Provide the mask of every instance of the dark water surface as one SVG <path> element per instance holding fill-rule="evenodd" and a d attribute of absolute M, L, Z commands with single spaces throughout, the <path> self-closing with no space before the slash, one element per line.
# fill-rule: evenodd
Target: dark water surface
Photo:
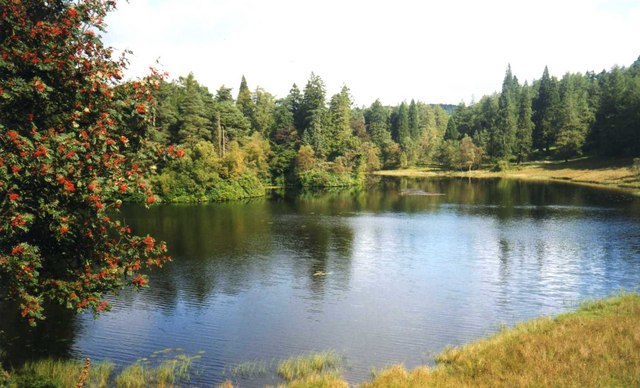
<path fill-rule="evenodd" d="M 195 386 L 209 385 L 230 378 L 244 387 L 279 381 L 273 376 L 244 380 L 223 369 L 245 361 L 281 359 L 308 352 L 333 349 L 346 356 L 348 367 L 344 374 L 352 383 L 366 379 L 371 369 L 402 361 L 408 368 L 428 361 L 447 345 L 459 345 L 498 330 L 500 325 L 571 309 L 586 298 L 604 297 L 622 290 L 640 290 L 640 200 L 617 193 L 578 186 L 498 180 L 409 180 L 387 179 L 367 189 L 255 200 L 246 202 L 199 205 L 161 205 L 148 210 L 132 205 L 122 215 L 139 234 L 150 234 L 168 242 L 174 262 L 150 274 L 151 288 L 139 293 L 125 292 L 114 300 L 114 310 L 96 320 L 90 315 L 75 317 L 63 311 L 50 311 L 50 319 L 33 331 L 1 311 L 0 323 L 7 359 L 15 361 L 46 356 L 107 358 L 124 365 L 166 348 L 180 348 L 192 356 L 203 350 L 199 375 L 192 378 Z M 444 196 L 402 196 L 402 189 L 442 192 Z"/>

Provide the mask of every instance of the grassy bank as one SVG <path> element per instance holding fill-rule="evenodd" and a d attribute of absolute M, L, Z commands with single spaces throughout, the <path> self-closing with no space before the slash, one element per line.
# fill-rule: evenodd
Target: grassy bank
<path fill-rule="evenodd" d="M 582 304 L 578 310 L 555 317 L 538 318 L 504 330 L 490 337 L 460 347 L 447 349 L 436 357 L 437 366 L 430 368 L 422 366 L 412 370 L 396 365 L 376 372 L 370 381 L 359 384 L 360 388 L 398 387 L 535 386 L 572 386 L 581 387 L 618 386 L 623 387 L 640 386 L 640 294 L 623 294 L 609 299 Z M 135 364 L 114 375 L 114 365 L 108 362 L 92 364 L 85 381 L 88 387 L 170 387 L 187 385 L 193 357 L 181 356 L 164 361 L 155 367 L 146 366 L 144 362 Z M 336 352 L 323 352 L 280 361 L 276 365 L 277 375 L 285 382 L 279 387 L 349 387 L 348 383 L 341 377 L 340 371 L 345 361 Z M 82 374 L 83 364 L 78 361 L 42 361 L 25 365 L 21 369 L 5 375 L 0 370 L 0 386 L 19 387 L 23 386 L 60 387 L 74 386 Z M 260 374 L 266 373 L 267 366 L 258 368 Z M 226 382 L 223 387 L 233 387 L 232 382 Z"/>
<path fill-rule="evenodd" d="M 436 358 L 437 366 L 433 368 L 419 367 L 410 371 L 399 365 L 393 366 L 376 373 L 371 381 L 361 384 L 360 388 L 401 387 L 530 386 L 572 386 L 581 387 L 612 386 L 640 386 L 640 296 L 636 294 L 625 294 L 601 301 L 586 303 L 576 311 L 553 318 L 540 318 L 517 325 L 513 328 L 504 330 L 493 336 L 461 347 L 446 350 Z M 306 375 L 303 379 L 290 382 L 288 387 L 344 387 L 348 384 L 331 373 L 325 377 L 321 374 Z"/>
<path fill-rule="evenodd" d="M 19 368 L 10 372 L 0 370 L 0 387 L 15 388 L 29 387 L 42 388 L 56 388 L 77 387 L 81 381 L 84 387 L 99 388 L 113 387 L 118 388 L 143 388 L 150 387 L 165 388 L 183 386 L 188 384 L 193 368 L 193 363 L 201 355 L 191 356 L 180 354 L 170 358 L 159 360 L 157 365 L 151 365 L 147 358 L 126 367 L 116 374 L 116 365 L 109 361 L 103 361 L 91 363 L 74 360 L 59 360 L 47 359 L 26 363 Z M 155 356 L 172 353 L 171 349 L 164 350 L 154 353 Z"/>
<path fill-rule="evenodd" d="M 443 177 L 498 178 L 550 181 L 559 181 L 621 189 L 634 194 L 640 194 L 640 179 L 632 169 L 632 159 L 603 159 L 581 158 L 564 162 L 553 161 L 535 162 L 530 162 L 512 166 L 506 171 L 492 171 L 487 168 L 469 171 L 453 171 L 443 170 L 435 167 L 415 168 L 395 170 L 385 170 L 374 173 L 383 176 L 418 177 Z"/>

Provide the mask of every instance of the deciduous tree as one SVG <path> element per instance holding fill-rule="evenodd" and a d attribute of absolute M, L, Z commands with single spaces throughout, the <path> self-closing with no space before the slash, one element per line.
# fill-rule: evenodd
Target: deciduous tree
<path fill-rule="evenodd" d="M 103 294 L 128 285 L 140 288 L 148 283 L 141 271 L 145 268 L 162 265 L 167 259 L 165 245 L 148 236 L 135 236 L 125 223 L 111 219 L 110 212 L 119 209 L 123 195 L 137 195 L 152 203 L 156 200 L 146 180 L 157 156 L 164 154 L 180 155 L 181 151 L 173 147 L 163 151 L 147 141 L 151 112 L 154 108 L 153 90 L 159 83 L 159 77 L 155 76 L 132 82 L 121 83 L 124 60 L 113 60 L 111 49 L 103 46 L 99 34 L 104 31 L 102 21 L 116 2 L 99 0 L 55 1 L 1 1 L 0 4 L 0 258 L 0 295 L 19 300 L 21 315 L 32 323 L 44 318 L 43 301 L 54 301 L 77 311 L 90 310 L 97 313 L 109 309 Z"/>

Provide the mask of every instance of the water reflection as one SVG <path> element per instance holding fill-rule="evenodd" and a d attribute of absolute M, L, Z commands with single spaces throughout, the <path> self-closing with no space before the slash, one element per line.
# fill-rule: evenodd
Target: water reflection
<path fill-rule="evenodd" d="M 0 353 L 5 355 L 4 366 L 8 368 L 22 364 L 24 361 L 51 357 L 56 358 L 70 358 L 73 354 L 72 346 L 77 334 L 78 329 L 75 315 L 69 311 L 47 307 L 47 319 L 43 321 L 35 328 L 29 326 L 19 315 L 17 305 L 10 302 L 1 302 L 0 307 Z"/>
<path fill-rule="evenodd" d="M 22 350 L 25 343 L 42 353 L 109 358 L 126 364 L 166 347 L 180 347 L 193 354 L 204 349 L 203 374 L 195 383 L 208 384 L 223 381 L 223 366 L 248 360 L 265 360 L 332 348 L 345 353 L 352 367 L 346 374 L 353 382 L 367 378 L 370 368 L 401 361 L 410 366 L 423 362 L 421 355 L 471 340 L 497 329 L 499 324 L 562 311 L 587 297 L 605 296 L 622 288 L 635 289 L 640 283 L 640 201 L 617 193 L 576 186 L 499 180 L 437 179 L 384 179 L 367 189 L 295 194 L 274 194 L 271 198 L 224 204 L 156 206 L 149 210 L 129 205 L 122 215 L 139 234 L 150 234 L 168 242 L 174 262 L 150 274 L 152 287 L 140 293 L 124 292 L 114 300 L 114 311 L 96 321 L 89 317 L 59 317 L 48 322 L 41 335 L 33 334 L 16 322 L 2 318 L 2 329 L 12 341 L 7 351 L 12 359 L 35 357 L 36 353 Z M 406 189 L 440 192 L 443 196 L 401 196 Z M 242 381 L 242 387 L 277 382 L 269 379 Z"/>

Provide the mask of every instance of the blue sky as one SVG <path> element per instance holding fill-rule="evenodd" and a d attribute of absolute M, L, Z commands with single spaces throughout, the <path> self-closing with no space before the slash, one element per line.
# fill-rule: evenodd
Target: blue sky
<path fill-rule="evenodd" d="M 620 0 L 539 0 L 533 1 L 469 0 L 441 1 L 281 0 L 132 0 L 119 2 L 117 10 L 107 17 L 108 31 L 104 41 L 117 49 L 133 50 L 128 77 L 140 76 L 159 59 L 163 69 L 173 78 L 193 72 L 197 79 L 212 91 L 224 84 L 237 90 L 242 75 L 246 76 L 250 88 L 261 87 L 279 97 L 285 96 L 294 82 L 302 88 L 313 71 L 325 81 L 329 95 L 338 92 L 343 84 L 349 86 L 356 105 L 368 105 L 378 97 L 385 104 L 394 104 L 414 98 L 429 103 L 457 103 L 463 100 L 468 102 L 499 90 L 508 63 L 521 81 L 540 78 L 545 65 L 558 77 L 567 72 L 610 69 L 614 65 L 629 66 L 640 54 L 640 1 Z"/>

